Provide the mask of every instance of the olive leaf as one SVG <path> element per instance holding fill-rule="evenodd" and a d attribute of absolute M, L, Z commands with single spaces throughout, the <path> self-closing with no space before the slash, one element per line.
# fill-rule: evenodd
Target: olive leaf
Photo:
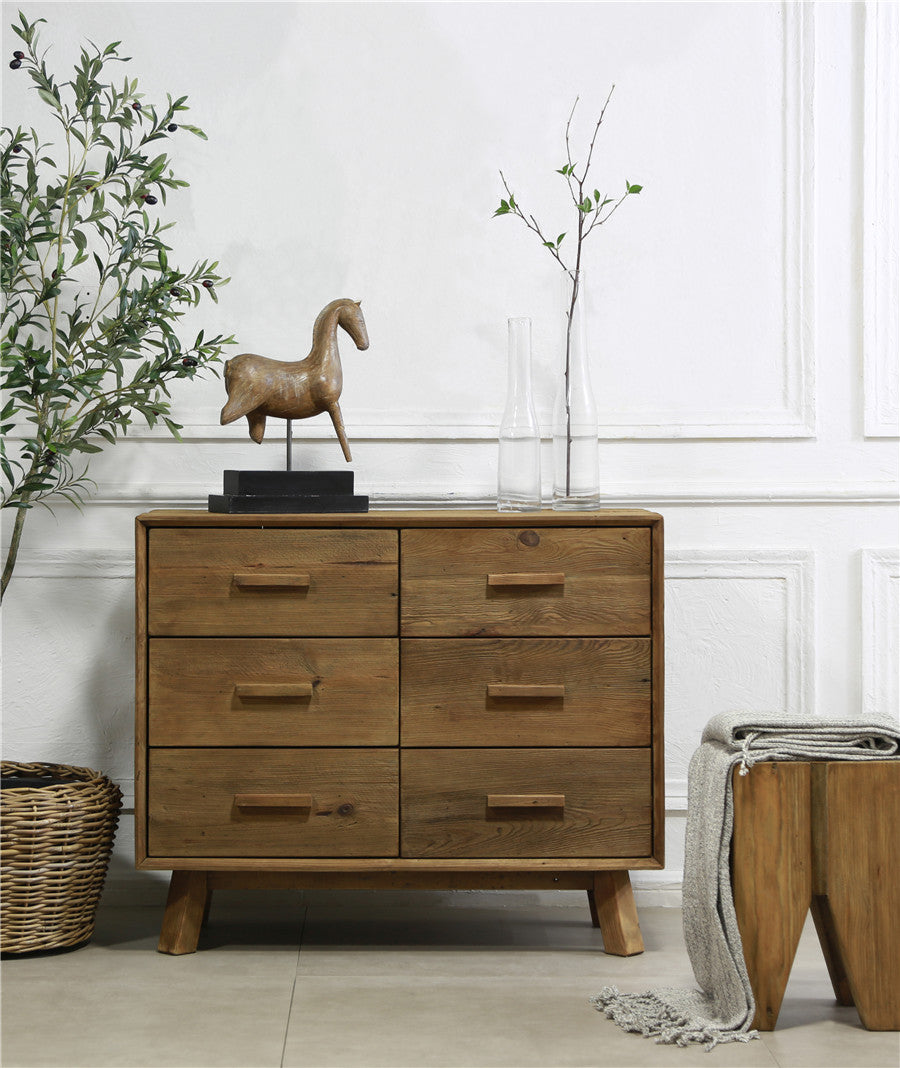
<path fill-rule="evenodd" d="M 40 19 L 30 21 L 21 13 L 12 28 L 26 48 L 15 76 L 30 78 L 59 133 L 54 143 L 43 143 L 34 129 L 4 127 L 0 133 L 0 176 L 2 180 L 2 284 L 6 300 L 1 314 L 0 382 L 3 392 L 2 506 L 17 510 L 0 591 L 1 597 L 11 578 L 28 508 L 60 498 L 80 508 L 90 491 L 86 459 L 119 440 L 138 418 L 151 426 L 161 423 L 177 438 L 181 427 L 171 418 L 169 388 L 173 380 L 191 378 L 216 364 L 232 337 L 198 335 L 192 344 L 180 337 L 180 319 L 206 296 L 217 302 L 217 290 L 228 281 L 208 259 L 183 268 L 177 265 L 166 233 L 174 224 L 161 215 L 168 194 L 189 184 L 175 175 L 171 155 L 182 129 L 206 140 L 203 130 L 174 119 L 187 109 L 186 97 L 167 96 L 165 104 L 150 102 L 139 90 L 138 80 L 126 78 L 114 86 L 108 66 L 129 61 L 118 53 L 119 43 L 84 46 L 69 80 L 62 80 L 50 70 L 38 45 Z"/>

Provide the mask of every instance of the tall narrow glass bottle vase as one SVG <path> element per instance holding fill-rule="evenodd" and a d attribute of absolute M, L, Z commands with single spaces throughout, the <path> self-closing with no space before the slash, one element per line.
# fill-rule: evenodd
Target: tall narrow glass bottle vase
<path fill-rule="evenodd" d="M 590 377 L 585 320 L 585 273 L 583 269 L 575 276 L 565 271 L 561 287 L 564 312 L 563 352 L 564 364 L 553 412 L 553 457 L 554 473 L 552 507 L 558 510 L 596 509 L 600 506 L 598 418 Z"/>
<path fill-rule="evenodd" d="M 540 433 L 532 396 L 531 367 L 531 318 L 509 318 L 508 323 L 508 384 L 506 405 L 500 426 L 497 506 L 499 511 L 532 511 L 541 509 Z"/>

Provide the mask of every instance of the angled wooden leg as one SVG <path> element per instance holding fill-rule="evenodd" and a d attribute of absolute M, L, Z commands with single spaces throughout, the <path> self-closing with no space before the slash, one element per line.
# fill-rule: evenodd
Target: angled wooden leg
<path fill-rule="evenodd" d="M 191 953 L 196 951 L 207 901 L 207 873 L 203 871 L 191 871 L 175 870 L 172 874 L 167 902 L 158 947 L 159 952 L 175 955 Z"/>
<path fill-rule="evenodd" d="M 825 803 L 819 817 L 822 824 L 817 839 L 823 843 L 820 855 L 831 921 L 831 945 L 846 975 L 846 981 L 864 1027 L 870 1030 L 900 1030 L 900 886 L 896 875 L 900 869 L 900 761 L 869 761 L 861 762 L 832 762 L 816 767 L 818 774 L 826 776 Z"/>
<path fill-rule="evenodd" d="M 837 1002 L 845 1006 L 852 1006 L 854 1002 L 841 955 L 834 926 L 834 922 L 827 896 L 822 894 L 813 894 L 811 910 L 820 944 L 822 949 Z"/>
<path fill-rule="evenodd" d="M 644 947 L 628 870 L 595 872 L 593 879 L 593 888 L 587 892 L 593 925 L 601 929 L 605 951 L 612 955 L 627 956 L 643 953 Z"/>
<path fill-rule="evenodd" d="M 810 802 L 810 764 L 772 762 L 755 765 L 745 777 L 734 772 L 734 824 L 732 858 L 732 875 L 734 902 L 748 973 L 756 1004 L 753 1027 L 767 1032 L 774 1029 L 812 895 L 812 860 Z"/>

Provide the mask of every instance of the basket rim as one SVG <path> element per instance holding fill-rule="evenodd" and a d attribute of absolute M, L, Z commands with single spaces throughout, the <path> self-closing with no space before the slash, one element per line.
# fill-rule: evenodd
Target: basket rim
<path fill-rule="evenodd" d="M 64 781 L 39 786 L 31 785 L 15 786 L 5 785 L 0 794 L 5 794 L 9 792 L 36 791 L 45 792 L 49 790 L 55 790 L 96 786 L 116 785 L 110 778 L 90 768 L 81 766 L 44 762 L 22 762 L 3 760 L 0 764 L 0 773 L 4 777 L 13 777 L 17 774 L 25 774 L 34 777 L 53 774 L 63 777 Z"/>

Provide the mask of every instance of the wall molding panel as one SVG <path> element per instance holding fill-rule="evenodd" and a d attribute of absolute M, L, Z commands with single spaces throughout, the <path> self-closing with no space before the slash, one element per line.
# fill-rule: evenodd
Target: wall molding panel
<path fill-rule="evenodd" d="M 666 806 L 675 814 L 687 807 L 687 766 L 709 718 L 716 713 L 743 708 L 765 712 L 780 711 L 808 717 L 815 716 L 815 586 L 816 552 L 803 549 L 759 549 L 737 550 L 696 549 L 668 551 L 666 557 L 667 626 L 669 630 L 667 684 L 667 757 Z M 703 616 L 692 621 L 690 597 L 682 604 L 680 622 L 690 624 L 678 664 L 692 664 L 691 670 L 674 668 L 671 655 L 679 640 L 669 614 L 679 610 L 678 586 L 693 586 L 713 580 L 719 588 L 693 606 Z M 741 617 L 741 594 L 736 588 L 734 598 L 721 590 L 731 582 L 774 585 L 767 602 L 761 589 L 758 608 L 777 612 L 778 618 L 748 616 L 755 606 L 744 604 Z M 744 630 L 759 636 L 752 649 L 742 647 Z M 777 698 L 757 696 L 757 678 L 766 691 L 781 690 Z M 733 646 L 720 648 L 722 634 L 735 634 Z M 725 674 L 710 684 L 708 674 L 714 667 Z M 728 676 L 729 669 L 736 672 L 732 681 Z M 775 671 L 782 673 L 777 686 Z"/>
<path fill-rule="evenodd" d="M 862 711 L 865 716 L 889 716 L 896 719 L 900 713 L 898 706 L 898 665 L 900 657 L 900 553 L 896 548 L 888 549 L 863 549 L 860 554 L 861 576 L 861 671 Z"/>
<path fill-rule="evenodd" d="M 897 437 L 900 433 L 900 370 L 897 365 L 900 348 L 900 315 L 898 297 L 900 290 L 900 221 L 897 192 L 900 187 L 900 133 L 897 118 L 900 102 L 900 12 L 896 3 L 865 3 L 863 173 L 863 314 L 864 432 L 867 437 Z"/>

